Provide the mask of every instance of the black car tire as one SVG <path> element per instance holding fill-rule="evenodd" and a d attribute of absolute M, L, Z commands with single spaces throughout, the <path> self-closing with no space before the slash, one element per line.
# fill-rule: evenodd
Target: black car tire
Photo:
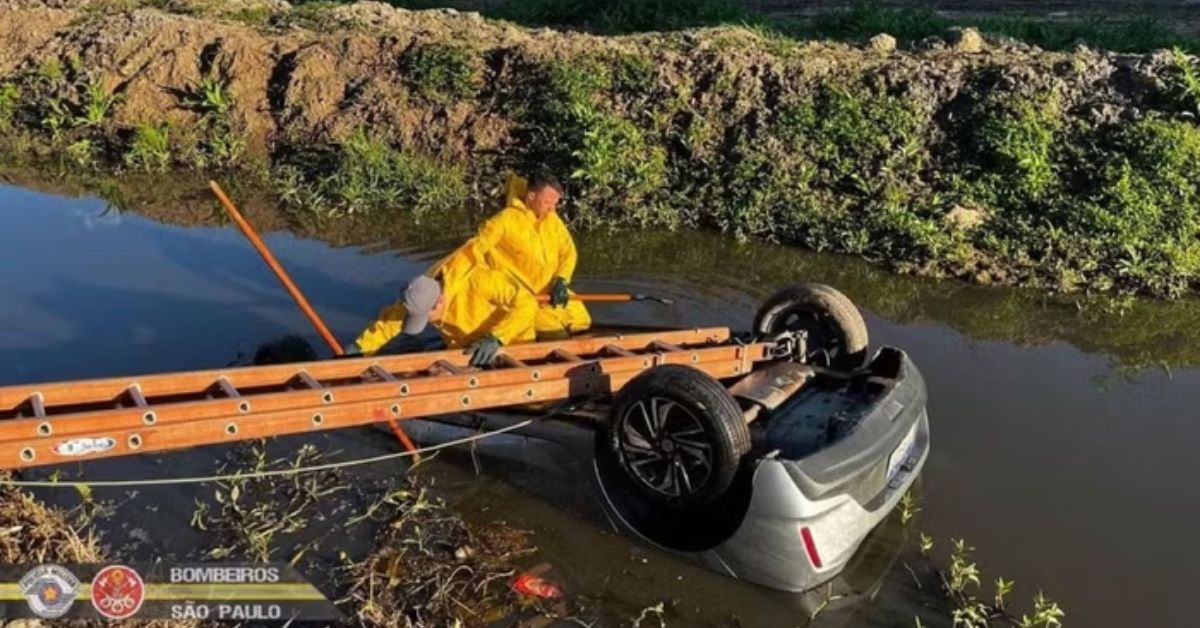
<path fill-rule="evenodd" d="M 805 283 L 782 289 L 770 297 L 759 310 L 754 321 L 754 330 L 760 337 L 769 338 L 786 331 L 807 331 L 806 362 L 824 362 L 824 366 L 841 370 L 851 370 L 861 367 L 866 360 L 868 347 L 867 327 L 857 307 L 842 293 L 827 285 L 815 283 Z"/>
<path fill-rule="evenodd" d="M 720 383 L 702 371 L 683 365 L 663 365 L 649 369 L 630 380 L 616 395 L 608 420 L 597 433 L 597 455 L 610 485 L 624 485 L 659 507 L 677 510 L 697 509 L 721 497 L 737 475 L 743 456 L 750 450 L 750 435 L 738 404 Z"/>

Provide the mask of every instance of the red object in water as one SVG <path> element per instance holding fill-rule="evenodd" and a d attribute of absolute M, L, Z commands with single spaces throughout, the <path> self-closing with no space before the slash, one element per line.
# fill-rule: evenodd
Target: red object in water
<path fill-rule="evenodd" d="M 524 572 L 517 576 L 512 585 L 513 590 L 523 595 L 540 597 L 546 599 L 554 599 L 562 597 L 562 592 L 557 585 L 549 581 L 536 576 L 528 572 Z"/>

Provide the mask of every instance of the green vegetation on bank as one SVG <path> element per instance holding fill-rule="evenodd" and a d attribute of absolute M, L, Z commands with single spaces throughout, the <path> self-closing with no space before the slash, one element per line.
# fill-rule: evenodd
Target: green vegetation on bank
<path fill-rule="evenodd" d="M 1173 27 L 1171 15 L 1147 14 L 1144 10 L 1130 15 L 1083 11 L 1079 16 L 1051 18 L 1015 11 L 976 16 L 948 16 L 931 7 L 896 7 L 879 0 L 849 0 L 803 15 L 776 16 L 756 11 L 740 0 L 383 0 L 396 7 L 416 10 L 442 8 L 478 11 L 487 17 L 512 21 L 523 25 L 579 28 L 600 34 L 621 34 L 723 25 L 748 26 L 790 40 L 826 40 L 863 41 L 879 33 L 889 33 L 906 46 L 939 35 L 954 27 L 972 27 L 991 35 L 1010 38 L 1051 50 L 1069 50 L 1080 44 L 1099 49 L 1127 52 L 1141 52 L 1177 47 L 1192 53 L 1200 53 L 1200 37 Z M 83 20 L 143 6 L 192 15 L 216 15 L 259 27 L 322 27 L 327 25 L 324 10 L 356 0 L 293 0 L 291 10 L 279 12 L 265 3 L 226 8 L 220 2 L 201 0 L 93 0 L 82 8 Z"/>
<path fill-rule="evenodd" d="M 1085 12 L 1075 17 L 1051 18 L 1014 11 L 978 16 L 948 16 L 931 7 L 894 7 L 881 0 L 850 0 L 804 15 L 775 16 L 756 11 L 740 0 L 383 0 L 394 6 L 414 10 L 450 8 L 480 12 L 487 17 L 512 21 L 523 25 L 577 28 L 607 35 L 725 25 L 752 27 L 785 39 L 863 41 L 879 33 L 889 33 L 905 46 L 941 35 L 952 27 L 972 27 L 990 35 L 1009 38 L 1052 50 L 1069 50 L 1081 44 L 1094 48 L 1124 52 L 1143 52 L 1177 47 L 1194 54 L 1200 53 L 1200 36 L 1176 29 L 1169 15 L 1149 14 L 1142 10 L 1132 14 Z M 319 28 L 328 25 L 323 12 L 328 8 L 357 0 L 293 0 L 291 10 L 278 12 L 265 3 L 229 9 L 214 1 L 194 0 L 171 2 L 164 0 L 92 0 L 82 8 L 83 20 L 143 6 L 193 15 L 218 15 L 254 26 L 284 28 L 296 26 Z"/>
<path fill-rule="evenodd" d="M 1160 56 L 1144 71 L 1134 97 L 1106 93 L 1108 59 L 1091 53 L 983 58 L 944 78 L 929 79 L 944 58 L 888 65 L 877 53 L 837 49 L 825 54 L 836 73 L 804 75 L 805 55 L 749 29 L 702 33 L 704 46 L 666 51 L 639 45 L 568 47 L 552 55 L 513 49 L 483 49 L 469 42 L 414 41 L 404 46 L 390 70 L 400 90 L 372 92 L 371 98 L 391 99 L 335 131 L 287 128 L 295 109 L 273 111 L 278 128 L 256 151 L 246 122 L 263 103 L 239 103 L 229 64 L 201 57 L 200 79 L 177 90 L 175 111 L 193 116 L 188 124 L 151 118 L 114 122 L 126 96 L 97 68 L 86 67 L 78 55 L 46 59 L 0 81 L 0 139 L 13 155 L 40 151 L 82 168 L 109 167 L 158 172 L 175 166 L 206 171 L 246 168 L 297 212 L 323 216 L 405 212 L 421 215 L 462 204 L 499 179 L 504 169 L 547 166 L 568 181 L 567 214 L 580 226 L 698 227 L 864 257 L 916 273 L 1064 290 L 1110 291 L 1178 297 L 1200 287 L 1200 67 L 1182 51 Z M 469 126 L 486 119 L 505 139 L 477 152 Z M 464 126 L 426 133 L 453 111 Z M 281 106 L 283 85 L 272 85 L 269 106 Z M 684 10 L 667 1 L 645 5 L 644 10 Z M 937 85 L 953 83 L 952 95 L 937 92 Z M 139 117 L 162 109 L 140 107 Z"/>
<path fill-rule="evenodd" d="M 890 7 L 878 0 L 848 2 L 848 6 L 819 13 L 811 20 L 775 22 L 781 31 L 791 36 L 808 39 L 833 39 L 862 40 L 879 33 L 889 33 L 902 43 L 911 43 L 939 35 L 953 27 L 974 27 L 987 34 L 1015 39 L 1050 50 L 1069 50 L 1082 43 L 1090 47 L 1123 52 L 1145 52 L 1163 48 L 1180 47 L 1194 53 L 1200 51 L 1200 38 L 1178 32 L 1166 21 L 1159 17 L 1142 13 L 1129 16 L 1094 14 L 1079 18 L 1050 19 L 1017 13 L 1009 13 L 972 17 L 948 17 L 929 7 Z"/>
<path fill-rule="evenodd" d="M 544 166 L 569 178 L 576 190 L 577 218 L 588 225 L 614 221 L 613 210 L 637 217 L 653 210 L 653 196 L 666 186 L 666 148 L 650 139 L 635 121 L 604 106 L 614 91 L 622 86 L 638 89 L 652 85 L 646 59 L 614 56 L 548 62 L 530 73 L 526 81 L 514 87 L 508 110 L 529 138 L 517 158 L 523 166 Z"/>
<path fill-rule="evenodd" d="M 276 162 L 274 173 L 276 187 L 283 202 L 294 209 L 327 215 L 364 213 L 379 210 L 408 212 L 418 216 L 438 208 L 457 208 L 468 200 L 463 171 L 428 157 L 395 147 L 386 139 L 359 127 L 346 141 L 335 147 L 292 151 Z"/>
<path fill-rule="evenodd" d="M 201 115 L 197 126 L 198 138 L 191 146 L 191 163 L 198 167 L 227 167 L 235 165 L 246 148 L 246 144 L 232 117 L 233 98 L 229 92 L 228 79 L 220 74 L 211 67 L 192 92 L 183 98 L 182 104 Z"/>
<path fill-rule="evenodd" d="M 524 24 L 584 28 L 604 35 L 721 25 L 747 25 L 768 29 L 783 37 L 811 40 L 822 39 L 861 41 L 880 33 L 888 33 L 906 45 L 943 34 L 952 27 L 974 27 L 988 34 L 1016 39 L 1051 50 L 1068 50 L 1081 43 L 1096 48 L 1133 53 L 1176 47 L 1200 54 L 1200 38 L 1179 32 L 1163 17 L 1142 13 L 1126 16 L 1094 13 L 1074 18 L 1051 19 L 1015 12 L 973 17 L 949 17 L 930 7 L 894 7 L 880 0 L 853 0 L 818 11 L 809 16 L 774 17 L 753 10 L 740 0 L 494 0 L 486 3 L 467 0 L 388 0 L 390 4 L 403 8 L 424 9 L 448 6 L 482 11 L 485 15 Z"/>
<path fill-rule="evenodd" d="M 403 63 L 406 78 L 416 93 L 432 102 L 444 104 L 468 98 L 473 95 L 476 71 L 473 65 L 475 59 L 467 49 L 455 46 L 432 44 L 418 47 L 407 55 Z"/>

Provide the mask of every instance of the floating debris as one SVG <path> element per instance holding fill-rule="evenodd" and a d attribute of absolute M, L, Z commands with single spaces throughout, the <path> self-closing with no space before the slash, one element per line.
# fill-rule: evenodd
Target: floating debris
<path fill-rule="evenodd" d="M 92 533 L 83 533 L 72 523 L 70 514 L 65 511 L 48 507 L 29 493 L 10 486 L 0 487 L 0 561 L 11 564 L 100 562 L 101 554 L 97 539 Z M 0 473 L 0 480 L 10 481 L 13 477 L 8 473 Z"/>
<path fill-rule="evenodd" d="M 558 586 L 519 568 L 520 561 L 534 553 L 528 532 L 500 524 L 479 526 L 466 523 L 430 493 L 418 480 L 412 479 L 407 500 L 401 504 L 397 518 L 386 528 L 370 558 L 354 567 L 356 580 L 346 602 L 357 608 L 357 618 L 367 626 L 480 626 L 521 613 L 533 612 L 534 616 L 566 617 L 567 605 L 542 606 L 547 598 L 562 601 L 563 593 Z"/>

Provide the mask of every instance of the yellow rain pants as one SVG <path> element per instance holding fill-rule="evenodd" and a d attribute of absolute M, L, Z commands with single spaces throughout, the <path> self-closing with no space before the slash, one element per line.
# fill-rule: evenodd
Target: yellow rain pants
<path fill-rule="evenodd" d="M 450 348 L 466 347 L 479 338 L 490 333 L 500 340 L 503 345 L 533 341 L 536 337 L 534 325 L 537 315 L 537 302 L 531 294 L 506 274 L 473 264 L 463 250 L 428 271 L 429 276 L 441 276 L 446 309 L 441 321 L 434 323 Z M 364 355 L 372 355 L 400 333 L 406 312 L 401 302 L 397 301 L 382 310 L 377 319 L 364 329 L 356 343 Z"/>

